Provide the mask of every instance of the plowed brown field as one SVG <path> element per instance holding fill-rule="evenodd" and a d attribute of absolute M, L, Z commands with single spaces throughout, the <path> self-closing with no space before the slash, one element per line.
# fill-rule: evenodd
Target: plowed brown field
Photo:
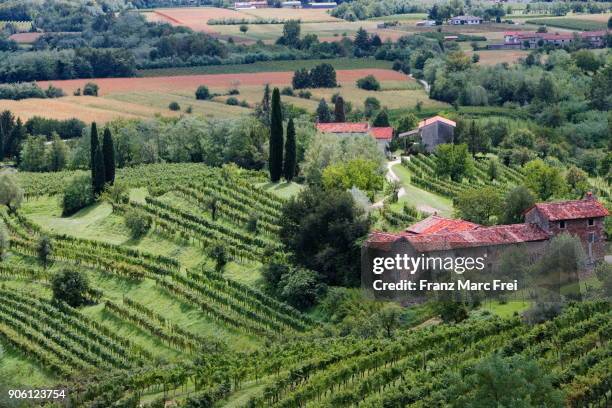
<path fill-rule="evenodd" d="M 264 85 L 268 82 L 272 85 L 288 85 L 292 83 L 293 72 L 265 72 L 261 73 L 233 74 L 195 75 L 137 78 L 115 78 L 87 79 L 52 81 L 42 81 L 38 83 L 44 90 L 50 83 L 64 90 L 67 94 L 71 94 L 78 88 L 82 89 L 87 82 L 94 82 L 100 86 L 100 95 L 105 95 L 113 93 L 124 93 L 142 91 L 148 91 L 165 92 L 190 89 L 194 91 L 200 85 L 219 88 L 234 87 L 238 85 Z M 394 80 L 407 80 L 407 76 L 396 71 L 385 69 L 361 69 L 357 70 L 337 70 L 337 79 L 339 83 L 348 82 L 353 83 L 358 79 L 369 74 L 374 75 L 379 81 Z"/>

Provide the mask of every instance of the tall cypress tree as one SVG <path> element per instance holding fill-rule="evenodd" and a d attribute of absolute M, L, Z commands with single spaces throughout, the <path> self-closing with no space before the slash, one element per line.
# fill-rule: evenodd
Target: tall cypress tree
<path fill-rule="evenodd" d="M 93 165 L 92 168 L 94 171 L 94 178 L 92 179 L 93 189 L 94 195 L 99 195 L 103 191 L 105 183 L 105 171 L 104 156 L 101 148 L 99 146 L 95 152 Z"/>
<path fill-rule="evenodd" d="M 13 128 L 9 137 L 8 148 L 5 152 L 6 156 L 14 157 L 17 164 L 21 163 L 20 162 L 20 157 L 21 147 L 27 136 L 25 128 L 22 123 L 21 118 L 17 118 L 16 124 Z"/>
<path fill-rule="evenodd" d="M 341 96 L 337 96 L 336 101 L 335 99 L 334 114 L 334 118 L 335 122 L 340 122 L 338 123 L 346 122 L 345 111 L 345 107 L 343 98 Z"/>
<path fill-rule="evenodd" d="M 115 157 L 113 141 L 110 129 L 108 127 L 104 129 L 103 139 L 103 143 L 102 148 L 104 161 L 105 175 L 105 182 L 109 184 L 114 184 L 115 176 Z"/>
<path fill-rule="evenodd" d="M 286 140 L 285 145 L 285 151 L 284 166 L 283 171 L 285 179 L 289 182 L 292 180 L 295 174 L 296 166 L 296 150 L 295 129 L 293 119 L 291 118 L 288 123 L 287 128 Z"/>
<path fill-rule="evenodd" d="M 283 134 L 282 111 L 280 97 L 280 93 L 278 88 L 274 88 L 272 95 L 270 129 L 269 152 L 269 167 L 270 177 L 272 182 L 278 182 L 281 178 L 283 167 Z"/>
<path fill-rule="evenodd" d="M 91 176 L 92 186 L 95 191 L 96 170 L 95 165 L 95 158 L 96 152 L 99 147 L 99 142 L 98 137 L 97 126 L 96 122 L 92 122 L 90 134 L 90 162 Z"/>

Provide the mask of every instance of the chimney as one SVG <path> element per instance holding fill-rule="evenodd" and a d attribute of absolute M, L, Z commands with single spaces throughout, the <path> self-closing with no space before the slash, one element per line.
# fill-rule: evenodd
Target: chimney
<path fill-rule="evenodd" d="M 595 200 L 595 198 L 590 190 L 586 194 L 584 199 L 587 200 Z"/>

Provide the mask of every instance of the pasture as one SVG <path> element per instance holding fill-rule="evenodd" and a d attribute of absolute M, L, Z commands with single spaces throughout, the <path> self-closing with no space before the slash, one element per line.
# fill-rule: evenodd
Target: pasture
<path fill-rule="evenodd" d="M 19 101 L 0 100 L 0 110 L 9 109 L 24 121 L 33 116 L 40 116 L 59 119 L 78 118 L 86 122 L 95 121 L 104 123 L 119 117 L 141 119 L 159 115 L 173 117 L 186 114 L 188 107 L 192 114 L 212 118 L 230 118 L 249 114 L 254 106 L 260 102 L 265 84 L 282 88 L 291 85 L 293 71 L 284 71 L 271 74 L 267 72 L 158 76 L 150 77 L 87 79 L 39 82 L 40 86 L 44 88 L 51 84 L 64 90 L 68 96 L 56 99 L 46 99 L 42 104 L 40 99 L 27 99 Z M 424 107 L 443 107 L 447 104 L 431 100 L 417 82 L 402 73 L 382 68 L 337 70 L 337 79 L 340 86 L 336 88 L 310 89 L 312 95 L 309 100 L 293 96 L 283 96 L 283 100 L 314 113 L 320 99 L 324 98 L 329 102 L 333 94 L 340 93 L 356 108 L 362 108 L 364 100 L 370 96 L 376 97 L 382 105 L 394 109 L 412 107 L 420 100 Z M 370 74 L 374 75 L 381 83 L 382 91 L 367 91 L 357 88 L 356 80 Z M 94 82 L 100 86 L 99 97 L 85 96 L 71 96 L 76 89 L 82 89 L 87 82 Z M 206 85 L 216 96 L 210 100 L 195 100 L 195 91 L 199 85 Z M 250 107 L 226 105 L 229 89 L 237 89 L 240 93 L 234 96 L 240 101 L 246 101 Z M 180 110 L 172 111 L 167 108 L 172 101 L 180 104 Z M 352 64 L 348 59 L 345 66 Z"/>
<path fill-rule="evenodd" d="M 612 13 L 603 13 L 601 14 L 577 14 L 561 17 L 555 17 L 532 19 L 526 20 L 526 24 L 537 25 L 543 25 L 570 30 L 583 31 L 590 31 L 605 30 L 607 27 L 607 21 L 612 15 Z"/>

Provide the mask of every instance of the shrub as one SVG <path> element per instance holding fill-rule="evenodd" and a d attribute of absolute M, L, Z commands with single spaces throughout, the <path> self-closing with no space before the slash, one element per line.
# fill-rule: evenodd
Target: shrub
<path fill-rule="evenodd" d="M 250 107 L 249 103 L 245 100 L 242 100 L 240 103 L 240 105 L 241 107 L 250 108 Z"/>
<path fill-rule="evenodd" d="M 228 95 L 239 95 L 240 93 L 239 89 L 233 88 L 228 91 Z"/>
<path fill-rule="evenodd" d="M 380 84 L 378 80 L 372 75 L 369 75 L 365 77 L 358 80 L 357 81 L 357 86 L 361 89 L 367 90 L 376 91 L 380 90 Z"/>
<path fill-rule="evenodd" d="M 52 85 L 49 85 L 49 86 L 45 92 L 45 95 L 49 98 L 57 98 L 65 96 L 65 94 L 63 90 Z"/>
<path fill-rule="evenodd" d="M 187 114 L 191 114 L 193 112 L 193 108 L 190 104 L 186 109 L 185 111 Z"/>
<path fill-rule="evenodd" d="M 89 289 L 89 285 L 85 275 L 84 275 L 78 271 L 70 270 L 63 270 L 63 271 L 53 276 L 51 284 L 52 284 L 53 299 L 57 301 L 61 301 L 66 303 L 72 307 L 78 307 L 86 303 L 87 300 L 85 296 Z"/>
<path fill-rule="evenodd" d="M 229 97 L 228 99 L 227 97 L 226 103 L 227 105 L 238 106 L 240 103 L 238 99 L 234 97 Z"/>
<path fill-rule="evenodd" d="M 85 85 L 83 89 L 83 95 L 90 96 L 98 96 L 99 88 L 100 87 L 96 84 L 90 82 L 86 84 Z"/>
<path fill-rule="evenodd" d="M 281 91 L 281 95 L 292 96 L 294 95 L 294 92 L 292 87 L 286 86 L 288 87 L 284 87 Z"/>
<path fill-rule="evenodd" d="M 298 95 L 299 97 L 305 99 L 311 99 L 312 95 L 313 94 L 309 91 L 303 91 L 303 90 L 298 93 Z"/>
<path fill-rule="evenodd" d="M 144 215 L 134 210 L 129 210 L 124 214 L 125 225 L 130 231 L 132 238 L 136 239 L 141 237 L 146 234 L 150 227 L 150 220 Z"/>
<path fill-rule="evenodd" d="M 206 100 L 211 99 L 212 96 L 207 86 L 202 85 L 197 88 L 197 89 L 195 93 L 196 99 L 199 100 Z"/>
<path fill-rule="evenodd" d="M 173 111 L 179 111 L 181 109 L 179 104 L 175 101 L 172 101 L 168 106 L 169 109 Z"/>
<path fill-rule="evenodd" d="M 66 187 L 62 199 L 62 215 L 67 216 L 71 215 L 83 208 L 93 203 L 94 199 L 90 176 L 86 175 L 79 176 L 75 176 Z"/>

